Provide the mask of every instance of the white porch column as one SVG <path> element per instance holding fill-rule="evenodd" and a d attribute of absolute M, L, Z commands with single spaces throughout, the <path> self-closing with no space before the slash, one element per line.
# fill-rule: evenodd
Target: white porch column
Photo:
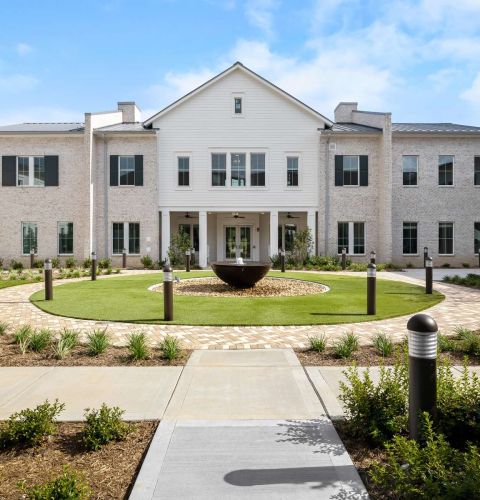
<path fill-rule="evenodd" d="M 207 248 L 207 211 L 199 211 L 199 264 L 201 268 L 207 268 L 208 255 Z"/>
<path fill-rule="evenodd" d="M 161 256 L 164 260 L 168 259 L 168 251 L 170 244 L 171 233 L 170 226 L 170 211 L 168 210 L 162 209 L 161 230 Z"/>
<path fill-rule="evenodd" d="M 270 252 L 270 257 L 274 257 L 278 255 L 278 211 L 272 210 L 270 212 L 270 242 L 269 246 Z"/>
<path fill-rule="evenodd" d="M 314 210 L 308 210 L 307 215 L 307 226 L 310 230 L 313 242 L 310 251 L 311 254 L 315 254 L 317 245 L 316 246 L 317 238 L 316 217 L 316 211 Z"/>

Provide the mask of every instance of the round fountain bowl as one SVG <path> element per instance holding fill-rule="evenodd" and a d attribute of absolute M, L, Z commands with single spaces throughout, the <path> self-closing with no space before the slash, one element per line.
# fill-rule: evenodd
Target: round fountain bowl
<path fill-rule="evenodd" d="M 271 265 L 267 263 L 257 262 L 246 262 L 242 264 L 239 264 L 231 262 L 213 262 L 211 266 L 215 274 L 223 281 L 233 287 L 240 289 L 251 288 L 267 274 L 270 269 Z"/>

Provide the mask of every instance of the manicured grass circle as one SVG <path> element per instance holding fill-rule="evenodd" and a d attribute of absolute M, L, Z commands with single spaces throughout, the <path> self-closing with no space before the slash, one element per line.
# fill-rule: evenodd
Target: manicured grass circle
<path fill-rule="evenodd" d="M 269 276 L 292 278 L 319 282 L 331 288 L 329 292 L 316 295 L 285 297 L 251 298 L 180 296 L 174 296 L 174 320 L 171 324 L 200 325 L 296 325 L 344 323 L 370 321 L 410 314 L 430 307 L 443 300 L 444 296 L 437 292 L 427 296 L 422 287 L 396 281 L 377 279 L 377 316 L 366 316 L 366 277 L 353 277 L 328 274 L 270 272 Z M 45 301 L 43 290 L 33 294 L 30 301 L 44 311 L 57 315 L 92 320 L 163 324 L 163 293 L 150 292 L 147 288 L 162 281 L 162 273 L 154 274 L 108 278 L 95 281 L 80 281 L 54 287 L 54 301 Z M 202 272 L 174 273 L 181 278 L 206 277 L 214 274 Z"/>

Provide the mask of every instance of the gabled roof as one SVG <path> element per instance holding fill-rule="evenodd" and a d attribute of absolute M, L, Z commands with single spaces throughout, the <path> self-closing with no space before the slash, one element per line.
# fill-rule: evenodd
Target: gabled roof
<path fill-rule="evenodd" d="M 84 131 L 84 122 L 58 122 L 56 123 L 24 123 L 2 126 L 0 126 L 0 133 L 80 133 Z"/>
<path fill-rule="evenodd" d="M 409 133 L 432 133 L 465 134 L 480 134 L 480 127 L 449 123 L 392 123 L 392 132 Z"/>
<path fill-rule="evenodd" d="M 333 122 L 295 97 L 283 90 L 245 66 L 241 62 L 237 62 L 228 68 L 214 77 L 187 94 L 161 110 L 144 122 L 144 126 L 150 126 L 156 119 L 175 108 L 192 97 L 231 73 L 236 70 L 240 70 L 243 71 L 255 79 L 289 100 L 311 114 L 323 121 L 327 127 L 331 127 Z"/>

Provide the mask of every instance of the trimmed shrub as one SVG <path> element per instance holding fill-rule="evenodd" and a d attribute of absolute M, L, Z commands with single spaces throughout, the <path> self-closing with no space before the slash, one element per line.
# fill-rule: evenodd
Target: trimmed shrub
<path fill-rule="evenodd" d="M 181 347 L 178 338 L 170 335 L 167 335 L 164 339 L 159 346 L 163 353 L 163 357 L 171 361 L 179 358 L 181 354 Z"/>
<path fill-rule="evenodd" d="M 42 260 L 34 260 L 33 267 L 33 268 L 38 269 L 43 269 L 44 265 L 44 261 Z"/>
<path fill-rule="evenodd" d="M 30 488 L 21 487 L 22 491 L 26 493 L 27 498 L 34 500 L 85 500 L 91 497 L 90 489 L 84 478 L 76 472 L 69 469 L 66 465 L 63 470 L 62 474 L 42 484 L 34 486 Z"/>
<path fill-rule="evenodd" d="M 70 257 L 68 257 L 65 262 L 65 267 L 68 269 L 72 269 L 76 267 L 76 261 L 74 257 L 72 256 Z"/>
<path fill-rule="evenodd" d="M 105 269 L 111 268 L 111 259 L 109 258 L 105 258 L 98 260 L 98 269 L 102 270 Z"/>
<path fill-rule="evenodd" d="M 390 335 L 386 334 L 382 332 L 376 334 L 373 339 L 373 345 L 382 356 L 385 357 L 392 355 L 394 349 L 394 345 Z"/>
<path fill-rule="evenodd" d="M 358 338 L 353 332 L 344 332 L 338 341 L 334 343 L 333 347 L 334 353 L 337 357 L 345 359 L 350 358 L 354 351 L 358 350 L 359 345 Z"/>
<path fill-rule="evenodd" d="M 41 352 L 48 347 L 52 340 L 52 332 L 48 329 L 40 329 L 42 330 L 37 330 L 33 332 L 30 338 L 29 347 L 28 345 L 29 350 L 36 352 Z"/>
<path fill-rule="evenodd" d="M 89 257 L 83 260 L 83 266 L 85 269 L 89 268 L 87 269 L 91 268 L 92 263 L 92 259 Z"/>
<path fill-rule="evenodd" d="M 123 440 L 132 429 L 132 426 L 123 421 L 121 418 L 125 411 L 117 407 L 110 408 L 103 404 L 99 410 L 94 410 L 86 409 L 84 416 L 86 421 L 83 437 L 83 442 L 88 449 L 93 451 L 98 450 L 110 441 L 118 441 Z"/>
<path fill-rule="evenodd" d="M 321 334 L 321 335 L 313 337 L 309 337 L 310 349 L 311 350 L 318 352 L 324 352 L 326 348 L 327 342 L 328 337 L 324 334 Z"/>
<path fill-rule="evenodd" d="M 147 342 L 146 336 L 144 332 L 134 332 L 129 335 L 128 340 L 127 346 L 130 353 L 132 359 L 136 361 L 146 359 L 149 357 L 149 348 Z"/>
<path fill-rule="evenodd" d="M 141 263 L 144 269 L 148 269 L 150 270 L 154 268 L 154 264 L 153 259 L 148 255 L 144 255 L 140 260 Z"/>
<path fill-rule="evenodd" d="M 351 263 L 347 268 L 348 271 L 361 272 L 366 272 L 367 270 L 367 266 L 369 266 L 365 263 Z"/>
<path fill-rule="evenodd" d="M 437 337 L 438 345 L 438 351 L 441 352 L 450 352 L 455 350 L 455 345 L 454 340 L 440 333 L 438 333 L 438 339 Z"/>
<path fill-rule="evenodd" d="M 12 259 L 10 263 L 10 268 L 17 271 L 22 271 L 24 268 L 24 264 L 20 261 L 18 261 L 14 259 Z"/>
<path fill-rule="evenodd" d="M 106 351 L 110 344 L 109 336 L 106 328 L 104 329 L 97 329 L 92 332 L 88 335 L 88 353 L 92 356 L 96 356 L 101 354 Z"/>
<path fill-rule="evenodd" d="M 59 258 L 57 257 L 55 257 L 51 259 L 52 263 L 52 267 L 56 269 L 60 269 L 61 267 L 61 263 Z"/>
<path fill-rule="evenodd" d="M 476 356 L 480 356 L 480 335 L 472 330 L 464 327 L 458 327 L 454 330 L 461 342 L 461 349 L 464 353 Z"/>

